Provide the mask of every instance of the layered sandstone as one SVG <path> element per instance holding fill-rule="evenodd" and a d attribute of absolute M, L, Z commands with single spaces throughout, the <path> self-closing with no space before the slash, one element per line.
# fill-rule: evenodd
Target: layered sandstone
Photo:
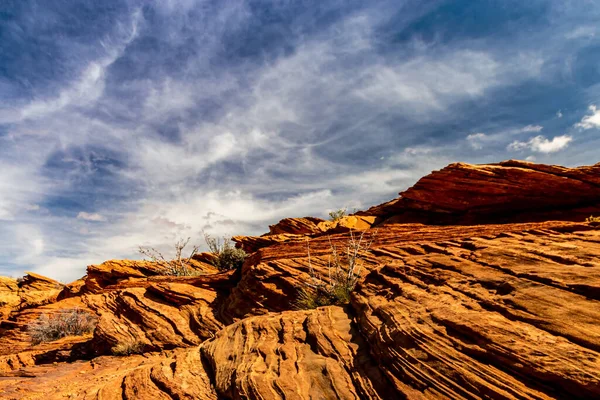
<path fill-rule="evenodd" d="M 375 216 L 385 219 L 392 218 L 391 222 L 419 222 L 439 224 L 467 224 L 490 222 L 520 222 L 541 221 L 554 219 L 574 221 L 579 221 L 594 213 L 600 213 L 600 163 L 590 167 L 568 168 L 513 160 L 489 165 L 473 165 L 462 163 L 452 164 L 421 179 L 412 187 L 400 194 L 400 198 L 357 214 Z"/>
<path fill-rule="evenodd" d="M 191 277 L 164 276 L 164 270 L 154 263 L 114 260 L 88 267 L 87 277 L 66 286 L 31 273 L 21 284 L 11 279 L 0 280 L 0 299 L 6 299 L 5 317 L 0 326 L 0 397 L 15 399 L 268 399 L 272 398 L 367 399 L 587 399 L 600 396 L 600 228 L 583 220 L 600 209 L 600 165 L 572 169 L 512 161 L 493 165 L 477 166 L 453 164 L 426 177 L 395 200 L 338 221 L 326 221 L 315 218 L 288 218 L 270 227 L 269 233 L 259 237 L 236 237 L 237 244 L 251 253 L 240 271 L 220 272 L 210 265 L 212 255 L 201 254 L 189 263 L 198 273 Z M 319 279 L 327 281 L 335 252 L 340 253 L 359 239 L 363 245 L 357 255 L 359 281 L 347 305 L 298 310 L 298 291 Z M 27 326 L 39 316 L 77 307 L 95 315 L 99 321 L 93 334 L 34 345 L 28 339 Z M 127 341 L 141 343 L 144 355 L 112 356 L 111 347 Z"/>

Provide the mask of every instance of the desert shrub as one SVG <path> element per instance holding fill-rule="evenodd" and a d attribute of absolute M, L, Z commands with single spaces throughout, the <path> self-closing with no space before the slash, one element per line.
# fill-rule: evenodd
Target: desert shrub
<path fill-rule="evenodd" d="M 329 212 L 329 216 L 331 221 L 337 221 L 346 216 L 347 209 L 346 208 L 342 208 L 334 211 Z"/>
<path fill-rule="evenodd" d="M 229 239 L 225 238 L 222 241 L 207 234 L 205 234 L 205 239 L 210 251 L 215 257 L 213 263 L 214 266 L 221 270 L 241 269 L 247 255 L 243 249 L 237 248 L 233 245 Z"/>
<path fill-rule="evenodd" d="M 80 336 L 92 332 L 95 328 L 97 321 L 96 317 L 90 313 L 86 311 L 78 309 L 68 309 L 52 315 L 43 314 L 36 320 L 29 324 L 28 328 L 28 332 L 31 338 L 31 341 L 35 344 L 54 341 L 67 336 Z"/>
<path fill-rule="evenodd" d="M 593 226 L 600 226 L 600 217 L 597 217 L 591 216 L 586 219 L 586 222 Z"/>
<path fill-rule="evenodd" d="M 133 339 L 129 339 L 129 340 L 117 343 L 114 347 L 111 348 L 111 353 L 116 356 L 127 356 L 135 354 L 141 354 L 144 352 L 145 344 L 138 340 Z"/>
<path fill-rule="evenodd" d="M 181 276 L 193 276 L 202 275 L 202 272 L 190 268 L 188 264 L 190 259 L 191 259 L 197 254 L 199 249 L 198 246 L 193 246 L 191 253 L 188 257 L 182 257 L 183 251 L 190 241 L 190 237 L 186 240 L 180 239 L 175 245 L 175 256 L 172 260 L 168 260 L 156 249 L 149 247 L 139 247 L 139 253 L 148 258 L 152 262 L 158 264 L 162 269 L 161 273 L 164 275 Z"/>
<path fill-rule="evenodd" d="M 350 237 L 341 254 L 330 240 L 331 253 L 329 257 L 327 268 L 328 277 L 324 279 L 315 272 L 312 266 L 310 251 L 310 247 L 307 240 L 307 250 L 310 279 L 299 288 L 296 300 L 296 309 L 311 309 L 322 306 L 331 305 L 342 305 L 350 302 L 351 293 L 355 288 L 358 282 L 362 268 L 362 253 L 369 249 L 377 232 L 371 234 L 369 238 L 365 238 L 365 230 L 358 237 L 350 230 Z"/>

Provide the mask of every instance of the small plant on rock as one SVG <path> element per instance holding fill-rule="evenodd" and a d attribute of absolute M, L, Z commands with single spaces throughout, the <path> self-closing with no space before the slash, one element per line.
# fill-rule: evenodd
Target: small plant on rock
<path fill-rule="evenodd" d="M 189 261 L 198 253 L 199 247 L 194 245 L 191 252 L 188 257 L 183 257 L 182 255 L 185 248 L 188 244 L 191 238 L 187 238 L 187 240 L 180 239 L 175 245 L 175 256 L 173 260 L 168 260 L 157 250 L 151 247 L 139 247 L 139 253 L 145 256 L 152 262 L 158 264 L 162 269 L 163 275 L 182 276 L 195 276 L 203 274 L 189 267 Z"/>
<path fill-rule="evenodd" d="M 594 227 L 600 226 L 600 217 L 597 217 L 591 216 L 587 218 L 586 221 L 588 223 L 592 226 L 596 226 Z"/>
<path fill-rule="evenodd" d="M 298 291 L 296 302 L 296 309 L 309 309 L 329 305 L 341 305 L 349 303 L 351 294 L 359 280 L 362 267 L 362 253 L 368 251 L 375 237 L 376 232 L 371 234 L 370 238 L 365 237 L 365 230 L 358 237 L 350 230 L 350 238 L 341 253 L 329 239 L 331 251 L 328 262 L 327 269 L 328 276 L 325 280 L 314 271 L 311 260 L 310 247 L 307 240 L 307 250 L 310 279 Z"/>
<path fill-rule="evenodd" d="M 28 332 L 34 345 L 44 342 L 51 342 L 67 336 L 80 336 L 92 332 L 95 328 L 97 321 L 96 317 L 92 314 L 86 311 L 78 309 L 71 309 L 67 310 L 63 310 L 58 313 L 49 315 L 45 314 L 40 315 L 38 319 L 29 324 L 28 328 Z"/>
<path fill-rule="evenodd" d="M 144 352 L 145 344 L 138 340 L 134 339 L 131 339 L 121 342 L 120 342 L 111 348 L 111 353 L 116 356 L 127 356 L 135 354 L 141 354 Z"/>
<path fill-rule="evenodd" d="M 205 234 L 205 239 L 210 251 L 215 257 L 213 263 L 214 266 L 221 270 L 241 269 L 247 255 L 243 249 L 237 248 L 231 244 L 231 240 L 224 237 L 222 241 L 207 234 Z"/>
<path fill-rule="evenodd" d="M 347 210 L 346 208 L 342 208 L 334 211 L 329 212 L 329 216 L 331 221 L 337 221 L 341 219 L 347 215 Z"/>

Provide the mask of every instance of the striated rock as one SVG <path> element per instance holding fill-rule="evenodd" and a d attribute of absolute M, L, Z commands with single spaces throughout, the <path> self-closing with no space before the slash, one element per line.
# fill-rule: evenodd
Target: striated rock
<path fill-rule="evenodd" d="M 219 398 L 237 399 L 252 398 L 327 399 L 394 398 L 391 387 L 370 357 L 359 334 L 352 325 L 351 318 L 341 307 L 324 307 L 316 310 L 306 311 L 290 311 L 278 314 L 248 318 L 227 327 L 201 346 L 202 357 L 210 367 Z"/>
<path fill-rule="evenodd" d="M 382 370 L 396 387 L 400 397 L 449 398 L 594 398 L 600 397 L 600 302 L 598 296 L 600 285 L 600 231 L 563 233 L 541 230 L 420 245 L 422 249 L 400 245 L 384 249 L 391 254 L 398 254 L 398 259 L 369 274 L 353 296 L 352 305 L 356 312 L 357 322 Z"/>
<path fill-rule="evenodd" d="M 568 168 L 557 166 L 543 165 L 511 160 L 497 164 L 481 165 L 474 165 L 459 163 L 452 164 L 421 179 L 412 187 L 400 194 L 400 198 L 356 214 L 392 218 L 391 222 L 417 222 L 450 224 L 455 223 L 524 222 L 556 219 L 561 220 L 582 221 L 592 213 L 600 213 L 600 163 L 590 167 Z"/>
<path fill-rule="evenodd" d="M 308 217 L 303 218 L 287 218 L 283 219 L 276 224 L 269 226 L 269 232 L 267 235 L 291 234 L 298 235 L 309 235 L 321 233 L 322 229 L 318 225 L 321 223 L 326 221 L 318 218 Z"/>
<path fill-rule="evenodd" d="M 193 348 L 161 353 L 151 353 L 126 357 L 99 357 L 91 361 L 37 366 L 29 367 L 14 374 L 12 378 L 0 379 L 0 397 L 10 399 L 32 399 L 57 400 L 66 398 L 92 400 L 135 399 L 150 399 L 217 400 L 216 395 L 200 360 L 200 354 L 197 348 Z"/>
<path fill-rule="evenodd" d="M 287 235 L 293 235 L 316 236 L 323 234 L 328 234 L 346 232 L 353 230 L 365 230 L 370 228 L 376 220 L 375 216 L 354 215 L 346 216 L 334 221 L 328 221 L 310 217 L 300 218 L 288 218 L 281 220 L 278 224 L 270 226 L 270 232 L 262 237 L 268 237 L 286 234 Z"/>
<path fill-rule="evenodd" d="M 153 276 L 164 276 L 164 268 L 156 263 L 148 261 L 128 260 L 110 260 L 101 264 L 88 266 L 85 281 L 85 288 L 82 290 L 94 293 L 99 291 L 108 286 L 113 286 L 118 284 L 122 281 L 133 279 L 141 279 Z M 201 273 L 211 274 L 219 272 L 214 266 L 200 259 L 192 259 L 189 263 L 190 268 Z"/>
<path fill-rule="evenodd" d="M 81 295 L 85 293 L 86 289 L 86 277 L 85 277 L 65 285 L 62 290 L 58 297 L 58 300 L 61 300 L 65 298 L 73 297 Z"/>
<path fill-rule="evenodd" d="M 169 349 L 197 345 L 223 327 L 215 311 L 219 307 L 224 295 L 235 284 L 232 279 L 234 271 L 212 275 L 189 277 L 156 277 L 130 282 L 122 282 L 121 286 L 111 287 L 100 294 L 91 294 L 83 297 L 82 301 L 100 317 L 98 324 L 94 333 L 93 346 L 98 354 L 110 354 L 111 348 L 120 343 L 133 342 L 142 344 L 146 350 Z"/>
<path fill-rule="evenodd" d="M 4 319 L 10 312 L 20 304 L 21 299 L 18 293 L 19 289 L 17 280 L 12 278 L 4 277 L 0 277 L 0 320 Z"/>
<path fill-rule="evenodd" d="M 234 236 L 232 239 L 238 246 L 248 253 L 253 253 L 262 248 L 271 246 L 275 244 L 294 242 L 302 242 L 306 241 L 307 237 L 313 237 L 353 231 L 363 231 L 369 229 L 376 221 L 378 217 L 372 216 L 356 216 L 347 216 L 335 221 L 331 221 L 319 220 L 315 218 L 290 218 L 282 220 L 276 225 L 270 226 L 271 232 L 258 237 L 248 236 Z"/>
<path fill-rule="evenodd" d="M 18 286 L 14 280 L 0 279 L 0 299 L 8 299 L 4 320 L 0 321 L 0 397 L 13 399 L 60 398 L 91 399 L 260 399 L 281 398 L 304 399 L 579 399 L 600 398 L 600 231 L 593 223 L 581 222 L 591 214 L 600 215 L 600 167 L 566 168 L 511 161 L 493 165 L 475 166 L 456 163 L 421 180 L 398 199 L 335 222 L 311 218 L 292 218 L 280 221 L 261 237 L 235 237 L 237 244 L 251 253 L 240 271 L 219 272 L 212 266 L 210 253 L 199 254 L 190 264 L 200 275 L 189 277 L 164 276 L 161 267 L 149 262 L 113 260 L 89 268 L 87 277 L 65 286 L 32 273 Z M 334 251 L 341 256 L 348 245 L 362 239 L 357 272 L 360 278 L 348 305 L 296 311 L 298 291 L 330 276 Z M 66 338 L 32 346 L 27 333 L 27 326 L 42 314 L 80 307 L 97 315 L 99 322 L 93 335 Z M 144 354 L 124 357 L 106 356 L 114 345 L 128 342 L 142 344 Z"/>
<path fill-rule="evenodd" d="M 46 304 L 56 301 L 58 296 L 62 290 L 64 285 L 57 281 L 28 271 L 19 284 L 19 296 L 21 299 L 19 306 L 20 309 L 29 308 Z"/>
<path fill-rule="evenodd" d="M 305 242 L 307 237 L 304 235 L 282 234 L 278 234 L 274 235 L 252 236 L 235 236 L 231 239 L 236 243 L 236 247 L 243 249 L 248 255 L 255 252 L 262 248 L 268 247 L 276 244 L 290 242 Z"/>
<path fill-rule="evenodd" d="M 0 322 L 0 375 L 29 366 L 42 363 L 49 363 L 61 360 L 75 360 L 86 356 L 90 351 L 89 343 L 91 335 L 83 337 L 71 337 L 52 342 L 33 345 L 28 332 L 28 326 L 43 314 L 50 315 L 72 309 L 79 309 L 87 310 L 80 298 L 71 298 L 40 306 L 21 309 L 12 312 L 9 318 Z"/>
<path fill-rule="evenodd" d="M 350 233 L 327 236 L 322 236 L 307 240 L 282 243 L 261 249 L 245 264 L 240 282 L 233 290 L 224 310 L 224 315 L 230 321 L 236 318 L 241 318 L 273 311 L 283 311 L 293 308 L 299 288 L 306 287 L 313 275 L 326 280 L 329 275 L 329 264 L 331 260 L 333 246 L 343 252 L 352 237 Z M 420 243 L 431 241 L 453 240 L 475 236 L 498 235 L 540 229 L 558 233 L 565 230 L 591 229 L 588 225 L 563 222 L 547 222 L 526 224 L 463 226 L 430 226 L 419 224 L 402 224 L 388 225 L 379 229 L 374 229 L 365 233 L 364 240 L 374 239 L 369 252 L 361 252 L 361 274 L 365 275 L 371 270 L 390 260 L 417 252 L 429 252 L 429 247 L 421 248 Z M 387 245 L 400 243 L 407 244 L 407 253 L 393 254 L 385 250 Z M 310 266 L 308 256 L 309 249 L 311 255 Z M 314 273 L 309 272 L 312 266 Z"/>

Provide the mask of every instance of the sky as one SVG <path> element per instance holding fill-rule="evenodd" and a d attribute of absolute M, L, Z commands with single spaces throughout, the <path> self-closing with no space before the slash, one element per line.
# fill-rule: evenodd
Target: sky
<path fill-rule="evenodd" d="M 85 275 L 85 266 L 116 258 L 139 258 L 137 246 L 153 246 L 168 252 L 180 237 L 202 245 L 204 232 L 217 236 L 261 234 L 283 217 L 324 216 L 338 208 L 361 209 L 392 199 L 426 174 L 453 162 L 487 163 L 518 159 L 569 166 L 588 165 L 600 162 L 600 0 L 360 1 L 142 0 L 1 0 L 0 5 L 0 275 L 19 276 L 28 270 L 67 282 Z"/>

